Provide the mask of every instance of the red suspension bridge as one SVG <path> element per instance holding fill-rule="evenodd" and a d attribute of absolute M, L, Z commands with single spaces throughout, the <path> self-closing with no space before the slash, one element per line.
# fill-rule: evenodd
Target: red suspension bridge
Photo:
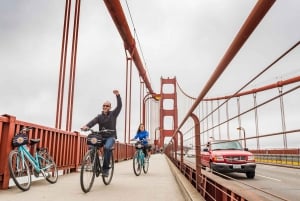
<path fill-rule="evenodd" d="M 146 69 L 135 35 L 131 30 L 121 4 L 119 0 L 104 0 L 105 5 L 121 37 L 124 47 L 126 58 L 124 109 L 124 116 L 121 123 L 124 127 L 122 141 L 117 142 L 114 152 L 116 162 L 122 162 L 132 159 L 135 149 L 129 142 L 132 134 L 132 116 L 139 116 L 139 121 L 144 122 L 147 129 L 151 134 L 153 153 L 163 151 L 167 158 L 181 175 L 192 185 L 199 197 L 209 200 L 253 200 L 258 196 L 263 200 L 291 200 L 300 195 L 300 190 L 296 183 L 285 181 L 287 186 L 293 189 L 263 191 L 259 191 L 258 185 L 262 189 L 271 184 L 262 180 L 246 182 L 247 190 L 239 191 L 241 180 L 239 176 L 233 175 L 232 181 L 237 180 L 237 187 L 233 187 L 221 179 L 228 179 L 224 176 L 213 175 L 200 168 L 201 152 L 209 138 L 219 139 L 238 140 L 254 154 L 257 162 L 263 164 L 270 163 L 288 168 L 300 168 L 299 154 L 300 140 L 299 136 L 300 128 L 300 96 L 299 90 L 300 76 L 295 66 L 299 65 L 300 42 L 296 41 L 272 60 L 266 61 L 266 65 L 246 80 L 239 80 L 234 87 L 225 90 L 227 84 L 223 82 L 221 76 L 226 69 L 230 69 L 233 61 L 246 45 L 252 35 L 260 23 L 276 4 L 276 0 L 258 0 L 248 15 L 217 65 L 197 96 L 193 97 L 188 94 L 175 77 L 160 77 L 160 91 L 154 90 Z M 7 164 L 8 154 L 12 150 L 11 141 L 15 133 L 19 131 L 23 126 L 30 126 L 34 128 L 29 134 L 29 138 L 41 138 L 40 146 L 48 148 L 62 174 L 76 173 L 87 149 L 86 144 L 86 136 L 78 132 L 72 132 L 76 67 L 77 62 L 81 1 L 76 0 L 72 6 L 72 0 L 66 0 L 60 62 L 56 108 L 55 127 L 50 127 L 19 119 L 15 115 L 5 114 L 0 117 L 0 183 L 1 189 L 9 189 L 10 176 Z M 279 80 L 266 82 L 266 77 L 275 70 L 279 77 L 287 72 L 294 72 Z M 195 159 L 191 161 L 183 156 L 190 150 L 195 150 Z M 135 79 L 139 80 L 137 96 L 133 95 L 134 87 L 132 83 Z M 66 82 L 67 59 L 70 55 L 70 73 Z M 138 115 L 134 114 L 133 102 L 139 102 Z M 69 34 L 72 16 L 74 21 L 72 34 Z M 216 95 L 215 88 L 219 86 L 224 90 Z M 63 108 L 65 96 L 67 100 L 67 109 Z M 63 120 L 64 110 L 66 115 L 65 129 Z M 137 78 L 132 71 L 134 66 L 137 71 Z M 287 170 L 283 169 L 280 174 L 284 175 Z M 67 96 L 63 89 L 68 88 Z M 231 72 L 233 76 L 238 76 L 235 72 Z M 70 40 L 72 48 L 68 47 Z M 254 195 L 248 192 L 255 191 Z M 224 94 L 227 90 L 231 93 Z M 278 183 L 276 187 L 282 185 Z"/>

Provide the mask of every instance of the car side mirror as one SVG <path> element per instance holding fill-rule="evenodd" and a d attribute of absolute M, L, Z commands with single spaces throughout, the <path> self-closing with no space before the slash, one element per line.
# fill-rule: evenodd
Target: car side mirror
<path fill-rule="evenodd" d="M 248 148 L 244 148 L 245 151 L 249 151 L 249 149 Z"/>
<path fill-rule="evenodd" d="M 204 148 L 203 150 L 204 152 L 208 152 L 208 148 Z"/>

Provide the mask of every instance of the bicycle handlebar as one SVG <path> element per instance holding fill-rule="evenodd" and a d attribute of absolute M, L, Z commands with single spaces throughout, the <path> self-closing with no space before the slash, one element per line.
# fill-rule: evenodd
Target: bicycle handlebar
<path fill-rule="evenodd" d="M 84 129 L 81 128 L 82 131 L 91 131 L 93 133 L 109 133 L 114 131 L 116 130 L 102 128 L 102 129 L 98 131 L 94 131 L 92 128 Z"/>
<path fill-rule="evenodd" d="M 130 141 L 140 142 L 149 141 L 149 139 L 143 138 L 144 139 L 139 140 L 141 139 L 131 139 Z"/>
<path fill-rule="evenodd" d="M 30 130 L 34 128 L 32 127 L 23 127 L 19 132 L 21 133 L 25 133 Z"/>
<path fill-rule="evenodd" d="M 149 141 L 149 140 L 144 138 L 144 139 L 141 140 L 137 139 L 133 139 L 129 140 L 132 141 L 129 143 L 134 144 L 140 144 L 144 145 L 143 141 L 144 142 L 145 141 Z"/>

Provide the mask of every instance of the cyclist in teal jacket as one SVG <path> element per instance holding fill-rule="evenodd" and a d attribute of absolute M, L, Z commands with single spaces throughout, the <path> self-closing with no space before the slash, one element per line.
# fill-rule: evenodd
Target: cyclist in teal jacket
<path fill-rule="evenodd" d="M 138 139 L 142 142 L 144 146 L 143 151 L 146 157 L 149 155 L 150 157 L 151 145 L 148 143 L 149 139 L 149 132 L 145 130 L 144 124 L 141 123 L 138 128 L 137 132 L 135 136 L 132 140 L 134 140 Z"/>

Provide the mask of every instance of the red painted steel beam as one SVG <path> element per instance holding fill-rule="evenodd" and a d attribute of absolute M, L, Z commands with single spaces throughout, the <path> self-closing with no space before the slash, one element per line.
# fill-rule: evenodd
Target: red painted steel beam
<path fill-rule="evenodd" d="M 153 90 L 150 83 L 146 73 L 146 71 L 143 65 L 136 47 L 134 38 L 133 37 L 129 28 L 126 18 L 119 0 L 104 0 L 104 2 L 115 24 L 124 43 L 124 46 L 131 56 L 139 72 L 139 74 L 142 78 L 145 83 L 147 89 L 148 89 L 149 93 L 154 94 Z"/>
<path fill-rule="evenodd" d="M 80 12 L 80 8 L 81 0 L 76 0 L 75 9 L 74 19 L 73 34 L 72 46 L 71 59 L 70 70 L 69 83 L 68 102 L 67 109 L 67 113 L 66 130 L 69 131 L 71 130 L 72 126 L 73 107 L 74 93 L 75 78 L 76 72 L 76 68 L 77 50 L 78 38 L 79 24 Z"/>
<path fill-rule="evenodd" d="M 262 87 L 257 88 L 246 91 L 233 95 L 229 96 L 225 96 L 213 98 L 203 99 L 203 101 L 210 101 L 217 100 L 228 99 L 234 97 L 238 97 L 246 95 L 254 94 L 255 93 L 272 89 L 280 87 L 291 84 L 298 82 L 300 82 L 300 76 L 298 76 L 285 80 L 279 81 L 272 84 L 266 85 Z"/>
<path fill-rule="evenodd" d="M 190 116 L 199 104 L 204 97 L 224 71 L 235 56 L 242 47 L 249 37 L 272 6 L 276 0 L 258 0 L 258 1 L 246 20 L 240 30 L 236 36 L 228 49 L 218 65 L 210 78 L 197 98 L 185 117 L 182 121 L 178 128 L 179 130 Z M 175 133 L 178 131 L 176 129 Z"/>
<path fill-rule="evenodd" d="M 275 83 L 271 84 L 258 88 L 253 89 L 246 91 L 240 92 L 233 95 L 227 96 L 218 97 L 203 99 L 203 101 L 208 101 L 217 100 L 228 99 L 234 97 L 238 97 L 255 93 L 275 88 L 284 86 L 285 85 L 292 84 L 300 81 L 300 76 L 298 76 L 285 80 L 279 81 Z M 276 63 L 279 61 L 290 52 L 299 45 L 300 45 L 300 41 L 299 41 L 288 50 L 278 58 L 270 65 L 256 76 L 254 77 L 256 78 L 260 75 L 262 74 Z M 254 80 L 253 78 L 252 80 Z"/>
<path fill-rule="evenodd" d="M 61 129 L 63 102 L 64 89 L 65 79 L 66 64 L 67 56 L 68 41 L 69 29 L 70 16 L 71 4 L 71 0 L 66 0 L 65 10 L 64 23 L 63 34 L 62 43 L 61 54 L 60 69 L 59 78 L 58 93 L 57 100 L 56 119 L 55 128 Z"/>

